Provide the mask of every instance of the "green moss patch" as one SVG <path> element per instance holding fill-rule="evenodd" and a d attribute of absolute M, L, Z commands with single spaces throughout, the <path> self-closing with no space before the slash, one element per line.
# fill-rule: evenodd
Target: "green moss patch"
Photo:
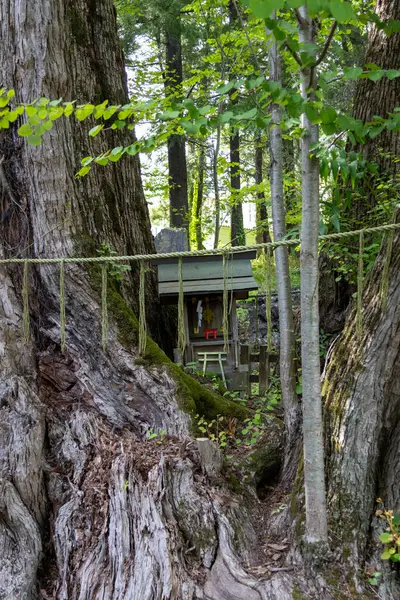
<path fill-rule="evenodd" d="M 148 337 L 145 356 L 136 358 L 135 363 L 146 367 L 150 372 L 152 368 L 165 367 L 177 385 L 177 397 L 179 406 L 183 411 L 193 415 L 200 414 L 208 420 L 215 419 L 218 415 L 231 416 L 243 419 L 249 416 L 249 411 L 245 407 L 215 393 L 203 386 L 188 374 L 184 373 L 178 365 L 172 362 L 153 340 Z M 118 338 L 126 349 L 137 348 L 139 336 L 139 324 L 138 319 L 132 310 L 127 305 L 123 298 L 115 288 L 114 282 L 109 278 L 107 290 L 107 302 L 109 315 L 117 326 Z M 101 269 L 97 263 L 88 265 L 88 270 L 92 287 L 100 296 L 101 290 Z"/>

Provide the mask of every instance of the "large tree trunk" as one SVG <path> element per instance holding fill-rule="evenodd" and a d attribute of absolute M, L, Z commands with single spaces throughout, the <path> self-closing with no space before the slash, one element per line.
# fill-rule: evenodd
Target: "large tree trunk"
<path fill-rule="evenodd" d="M 139 360 L 137 353 L 137 319 L 110 278 L 108 297 L 110 324 L 108 352 L 101 351 L 99 270 L 66 264 L 67 353 L 60 353 L 59 276 L 56 265 L 31 266 L 29 272 L 32 342 L 24 347 L 22 335 L 21 274 L 19 267 L 0 267 L 0 597 L 4 600 L 43 598 L 76 599 L 188 600 L 193 598 L 291 599 L 291 582 L 281 591 L 272 591 L 285 574 L 278 573 L 274 582 L 263 582 L 246 573 L 242 565 L 250 564 L 255 535 L 246 509 L 239 505 L 240 497 L 230 493 L 222 475 L 204 463 L 189 436 L 189 411 L 208 414 L 208 419 L 224 413 L 243 415 L 243 408 L 213 395 L 175 368 L 153 342 L 149 341 L 147 355 Z M 129 254 L 153 251 L 148 213 L 141 186 L 139 162 L 135 158 L 94 170 L 83 180 L 73 178 L 81 157 L 127 141 L 123 134 L 109 133 L 107 137 L 87 138 L 89 125 L 61 119 L 38 148 L 29 147 L 13 130 L 1 136 L 4 172 L 17 204 L 2 228 L 1 256 L 57 257 L 93 253 L 104 243 L 112 244 L 117 252 Z M 41 96 L 99 102 L 105 99 L 125 103 L 127 96 L 124 69 L 118 41 L 112 0 L 94 3 L 90 0 L 0 0 L 1 83 L 15 89 L 19 102 L 29 102 Z M 148 318 L 159 319 L 154 283 L 149 276 L 147 295 Z M 137 266 L 121 289 L 136 307 Z M 143 441 L 149 427 L 157 431 L 165 427 L 170 435 L 160 443 Z"/>
<path fill-rule="evenodd" d="M 325 407 L 326 439 L 328 452 L 327 471 L 329 480 L 328 493 L 332 528 L 337 541 L 341 541 L 353 565 L 363 566 L 365 560 L 380 572 L 379 557 L 383 547 L 377 537 L 384 529 L 383 522 L 374 517 L 377 497 L 382 498 L 387 509 L 393 510 L 394 514 L 400 514 L 399 460 L 400 446 L 400 373 L 398 366 L 400 357 L 400 236 L 396 233 L 389 273 L 389 290 L 386 310 L 382 311 L 381 290 L 381 280 L 385 255 L 385 247 L 377 261 L 364 294 L 363 303 L 363 335 L 360 341 L 355 334 L 356 322 L 354 310 L 349 316 L 347 323 L 329 358 L 324 376 L 323 394 Z M 384 597 L 399 598 L 400 582 L 386 568 L 386 574 L 392 594 Z M 362 583 L 356 570 L 354 577 L 359 587 Z"/>
<path fill-rule="evenodd" d="M 350 220 L 358 226 L 360 222 L 373 222 L 376 218 L 381 219 L 381 214 L 375 215 L 369 211 L 382 199 L 382 194 L 385 190 L 382 186 L 382 179 L 386 184 L 386 202 L 395 207 L 396 199 L 393 194 L 393 190 L 399 184 L 392 180 L 400 173 L 400 163 L 397 159 L 400 152 L 400 133 L 396 130 L 389 130 L 385 128 L 380 135 L 374 138 L 367 138 L 364 144 L 356 146 L 356 150 L 361 151 L 364 159 L 377 164 L 379 168 L 379 178 L 371 174 L 366 174 L 364 179 L 360 183 L 360 193 L 351 196 L 351 203 L 348 210 Z M 365 122 L 372 121 L 375 115 L 387 118 L 399 104 L 400 92 L 400 78 L 389 79 L 386 75 L 376 82 L 369 79 L 360 79 L 357 84 L 354 100 L 354 117 Z M 390 36 L 373 24 L 370 30 L 367 50 L 364 64 L 373 63 L 386 70 L 398 70 L 400 66 L 400 32 L 394 33 Z M 375 11 L 381 20 L 387 22 L 400 19 L 400 0 L 377 0 Z"/>

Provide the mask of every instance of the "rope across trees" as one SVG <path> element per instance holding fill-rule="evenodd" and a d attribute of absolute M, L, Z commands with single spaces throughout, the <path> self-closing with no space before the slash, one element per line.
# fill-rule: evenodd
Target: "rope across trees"
<path fill-rule="evenodd" d="M 123 262 L 140 262 L 139 293 L 139 354 L 144 355 L 146 351 L 147 339 L 147 326 L 145 310 L 145 278 L 148 263 L 157 263 L 165 259 L 178 258 L 178 279 L 179 283 L 178 306 L 178 348 L 182 356 L 187 344 L 184 320 L 184 292 L 182 268 L 184 258 L 188 257 L 222 255 L 223 261 L 223 332 L 225 349 L 228 343 L 229 293 L 229 260 L 235 253 L 261 249 L 266 256 L 266 315 L 268 327 L 267 340 L 268 351 L 272 350 L 271 299 L 272 257 L 274 249 L 281 246 L 298 246 L 302 243 L 298 237 L 280 241 L 218 249 L 139 255 L 82 257 L 38 258 L 14 258 L 0 259 L 0 265 L 23 264 L 23 286 L 22 290 L 23 310 L 23 330 L 25 344 L 30 341 L 30 325 L 28 271 L 30 264 L 60 264 L 60 344 L 62 353 L 66 348 L 66 321 L 65 264 L 76 264 L 99 263 L 102 268 L 101 316 L 102 338 L 102 347 L 105 352 L 108 342 L 108 321 L 107 298 L 108 263 Z M 382 310 L 386 309 L 389 281 L 389 266 L 391 261 L 395 231 L 400 229 L 400 222 L 385 225 L 345 232 L 322 235 L 318 238 L 322 242 L 354 237 L 359 237 L 359 253 L 357 279 L 356 331 L 359 337 L 362 332 L 362 301 L 364 282 L 364 235 L 370 233 L 387 233 L 386 253 L 382 273 L 380 293 Z"/>

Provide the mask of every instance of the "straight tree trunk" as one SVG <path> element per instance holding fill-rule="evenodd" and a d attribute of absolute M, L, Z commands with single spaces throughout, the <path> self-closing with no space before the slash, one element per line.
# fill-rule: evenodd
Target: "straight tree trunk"
<path fill-rule="evenodd" d="M 231 242 L 232 246 L 246 245 L 243 221 L 242 201 L 240 197 L 241 182 L 240 179 L 240 139 L 238 130 L 233 130 L 230 135 L 230 176 L 231 198 Z"/>
<path fill-rule="evenodd" d="M 183 136 L 175 134 L 169 136 L 167 144 L 168 150 L 169 187 L 170 207 L 170 226 L 180 228 L 188 228 L 188 189 L 186 155 L 185 141 Z M 167 25 L 165 36 L 166 54 L 166 72 L 165 87 L 167 96 L 172 100 L 178 101 L 182 94 L 182 84 L 183 78 L 182 57 L 181 36 L 180 31 L 179 16 L 176 16 L 176 22 L 169 30 Z"/>
<path fill-rule="evenodd" d="M 257 134 L 255 141 L 255 179 L 257 187 L 257 216 L 256 221 L 257 225 L 256 236 L 256 243 L 267 243 L 271 241 L 271 237 L 269 231 L 267 206 L 265 193 L 261 188 L 263 181 L 263 150 L 261 138 Z"/>
<path fill-rule="evenodd" d="M 218 160 L 220 148 L 221 130 L 221 125 L 218 123 L 216 143 L 213 152 L 212 165 L 213 163 L 213 181 L 215 201 L 215 221 L 214 242 L 213 247 L 218 249 L 220 230 L 220 215 L 221 211 L 220 202 L 220 195 L 218 173 Z"/>
<path fill-rule="evenodd" d="M 286 446 L 284 472 L 286 481 L 292 481 L 297 469 L 297 444 L 296 440 L 299 420 L 299 405 L 296 388 L 295 356 L 294 352 L 295 344 L 288 248 L 284 246 L 278 246 L 274 252 L 276 268 L 279 316 L 280 348 L 280 374 L 286 433 Z M 274 240 L 278 241 L 286 235 L 286 217 L 283 178 L 283 143 L 280 125 L 282 118 L 282 109 L 280 105 L 273 103 L 271 111 L 270 146 L 270 157 L 271 161 L 270 172 L 272 211 Z M 269 52 L 270 77 L 272 81 L 281 83 L 281 63 L 277 44 L 275 41 Z"/>
<path fill-rule="evenodd" d="M 231 129 L 229 141 L 230 151 L 230 175 L 231 201 L 231 246 L 245 245 L 246 241 L 243 222 L 243 213 L 242 200 L 240 196 L 241 183 L 240 178 L 240 137 L 238 129 Z M 229 21 L 231 26 L 234 27 L 238 19 L 237 8 L 234 0 L 229 0 Z M 231 94 L 231 103 L 234 108 L 238 102 L 237 95 L 237 91 L 233 90 Z"/>
<path fill-rule="evenodd" d="M 318 125 L 313 125 L 305 113 L 302 116 L 302 215 L 300 264 L 301 280 L 301 341 L 302 375 L 303 425 L 304 477 L 306 508 L 306 540 L 311 543 L 326 542 L 328 538 L 327 529 L 323 434 L 320 376 L 319 333 L 318 268 L 319 204 L 319 160 L 315 157 L 310 157 L 311 146 L 318 141 Z M 305 5 L 299 9 L 299 38 L 301 43 L 314 44 L 314 25 Z M 316 88 L 316 78 L 314 69 L 304 68 L 301 74 L 301 91 L 303 98 L 309 101 L 314 99 L 314 92 Z"/>
<path fill-rule="evenodd" d="M 202 213 L 204 198 L 204 182 L 206 163 L 206 149 L 205 144 L 201 143 L 198 153 L 198 165 L 194 176 L 197 180 L 194 185 L 193 196 L 191 211 L 191 221 L 190 225 L 191 233 L 191 245 L 198 249 L 203 249 Z"/>

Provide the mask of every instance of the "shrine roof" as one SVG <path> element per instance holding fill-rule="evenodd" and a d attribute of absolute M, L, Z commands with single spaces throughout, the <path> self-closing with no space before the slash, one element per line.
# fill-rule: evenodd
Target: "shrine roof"
<path fill-rule="evenodd" d="M 224 288 L 223 255 L 210 255 L 208 256 L 198 256 L 184 257 L 182 261 L 182 269 L 184 294 L 195 294 L 199 295 L 222 292 Z M 256 290 L 258 286 L 253 276 L 251 262 L 256 256 L 256 251 L 244 251 L 230 254 L 227 263 L 227 286 L 229 291 L 245 291 Z M 160 296 L 177 296 L 179 292 L 178 259 L 165 259 L 159 262 L 155 257 L 154 263 L 158 263 L 158 288 Z"/>

